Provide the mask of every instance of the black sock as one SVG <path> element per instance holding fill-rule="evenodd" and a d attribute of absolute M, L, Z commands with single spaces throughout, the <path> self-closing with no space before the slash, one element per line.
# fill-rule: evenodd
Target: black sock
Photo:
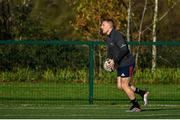
<path fill-rule="evenodd" d="M 135 93 L 136 93 L 140 95 L 141 95 L 142 98 L 146 92 L 147 91 L 142 90 L 138 88 L 136 88 Z"/>
<path fill-rule="evenodd" d="M 137 99 L 136 101 L 136 97 L 135 99 L 131 100 L 131 102 L 134 108 L 135 107 L 140 108 L 140 104 L 139 106 Z"/>

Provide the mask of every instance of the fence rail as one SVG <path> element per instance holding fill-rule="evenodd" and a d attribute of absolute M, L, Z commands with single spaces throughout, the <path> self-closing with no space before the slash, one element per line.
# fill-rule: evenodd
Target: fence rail
<path fill-rule="evenodd" d="M 96 45 L 103 45 L 107 44 L 103 41 L 73 41 L 57 40 L 0 40 L 0 44 L 21 44 L 36 45 L 93 45 L 91 44 Z M 180 46 L 180 41 L 162 41 L 152 42 L 146 41 L 148 42 L 142 42 L 132 41 L 127 43 L 130 45 L 137 46 L 135 45 L 149 46 L 153 45 L 160 46 Z"/>

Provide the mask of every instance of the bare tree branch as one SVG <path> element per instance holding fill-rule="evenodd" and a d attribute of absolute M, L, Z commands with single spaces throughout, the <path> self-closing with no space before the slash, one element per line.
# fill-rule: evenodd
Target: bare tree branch
<path fill-rule="evenodd" d="M 177 0 L 177 2 L 175 2 L 163 15 L 156 21 L 159 22 L 166 16 L 167 16 L 170 11 L 176 6 L 179 1 L 180 3 L 180 0 Z M 151 28 L 153 25 L 153 23 L 152 23 L 146 27 L 142 32 L 142 34 L 147 30 L 151 30 Z"/>
<path fill-rule="evenodd" d="M 142 27 L 144 19 L 145 14 L 147 7 L 147 0 L 145 0 L 144 8 L 143 11 L 140 23 L 139 32 L 138 38 L 138 42 L 142 41 L 141 40 L 142 31 Z M 136 59 L 135 57 L 135 62 L 137 65 L 139 54 L 139 45 L 137 48 Z"/>
<path fill-rule="evenodd" d="M 145 3 L 142 15 L 140 25 L 139 32 L 138 41 L 140 41 L 141 40 L 142 28 L 144 18 L 147 7 L 147 0 L 145 0 Z"/>

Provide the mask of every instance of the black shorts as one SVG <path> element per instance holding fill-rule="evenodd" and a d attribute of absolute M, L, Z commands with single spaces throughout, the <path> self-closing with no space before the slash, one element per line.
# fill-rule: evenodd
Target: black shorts
<path fill-rule="evenodd" d="M 120 77 L 124 78 L 128 77 L 132 77 L 134 68 L 135 66 L 135 64 L 133 64 L 128 66 L 122 67 L 118 67 L 117 70 L 117 76 Z"/>

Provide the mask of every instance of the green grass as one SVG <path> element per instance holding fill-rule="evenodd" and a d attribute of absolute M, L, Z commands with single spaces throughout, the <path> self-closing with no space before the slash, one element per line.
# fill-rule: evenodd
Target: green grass
<path fill-rule="evenodd" d="M 121 105 L 70 105 L 48 106 L 40 106 L 20 105 L 22 106 L 18 106 L 6 107 L 0 108 L 0 118 L 18 118 L 18 119 L 22 118 L 26 118 L 30 119 L 35 118 L 35 119 L 42 118 L 67 118 L 71 119 L 80 118 L 104 118 L 102 119 L 109 118 L 121 118 L 136 119 L 140 118 L 147 119 L 151 118 L 151 119 L 155 118 L 156 119 L 171 118 L 176 118 L 176 119 L 180 118 L 180 106 L 149 106 L 143 109 L 143 111 L 139 113 L 132 113 L 126 112 L 127 108 L 127 106 Z"/>
<path fill-rule="evenodd" d="M 142 106 L 143 111 L 140 113 L 129 113 L 125 112 L 129 107 L 129 101 L 124 93 L 116 89 L 116 84 L 94 84 L 94 104 L 89 106 L 88 101 L 88 94 L 89 90 L 88 88 L 88 84 L 84 83 L 76 83 L 72 84 L 66 83 L 67 84 L 57 83 L 50 83 L 40 82 L 36 83 L 28 82 L 12 82 L 6 83 L 2 82 L 0 85 L 0 118 L 130 118 L 144 118 L 142 119 L 151 118 L 180 118 L 180 85 L 176 84 L 163 85 L 157 84 L 153 85 L 145 84 L 141 84 L 135 85 L 141 88 L 147 89 L 150 91 L 149 102 L 149 106 L 146 107 L 142 105 L 143 103 L 140 97 L 138 95 L 137 97 L 139 101 Z"/>

